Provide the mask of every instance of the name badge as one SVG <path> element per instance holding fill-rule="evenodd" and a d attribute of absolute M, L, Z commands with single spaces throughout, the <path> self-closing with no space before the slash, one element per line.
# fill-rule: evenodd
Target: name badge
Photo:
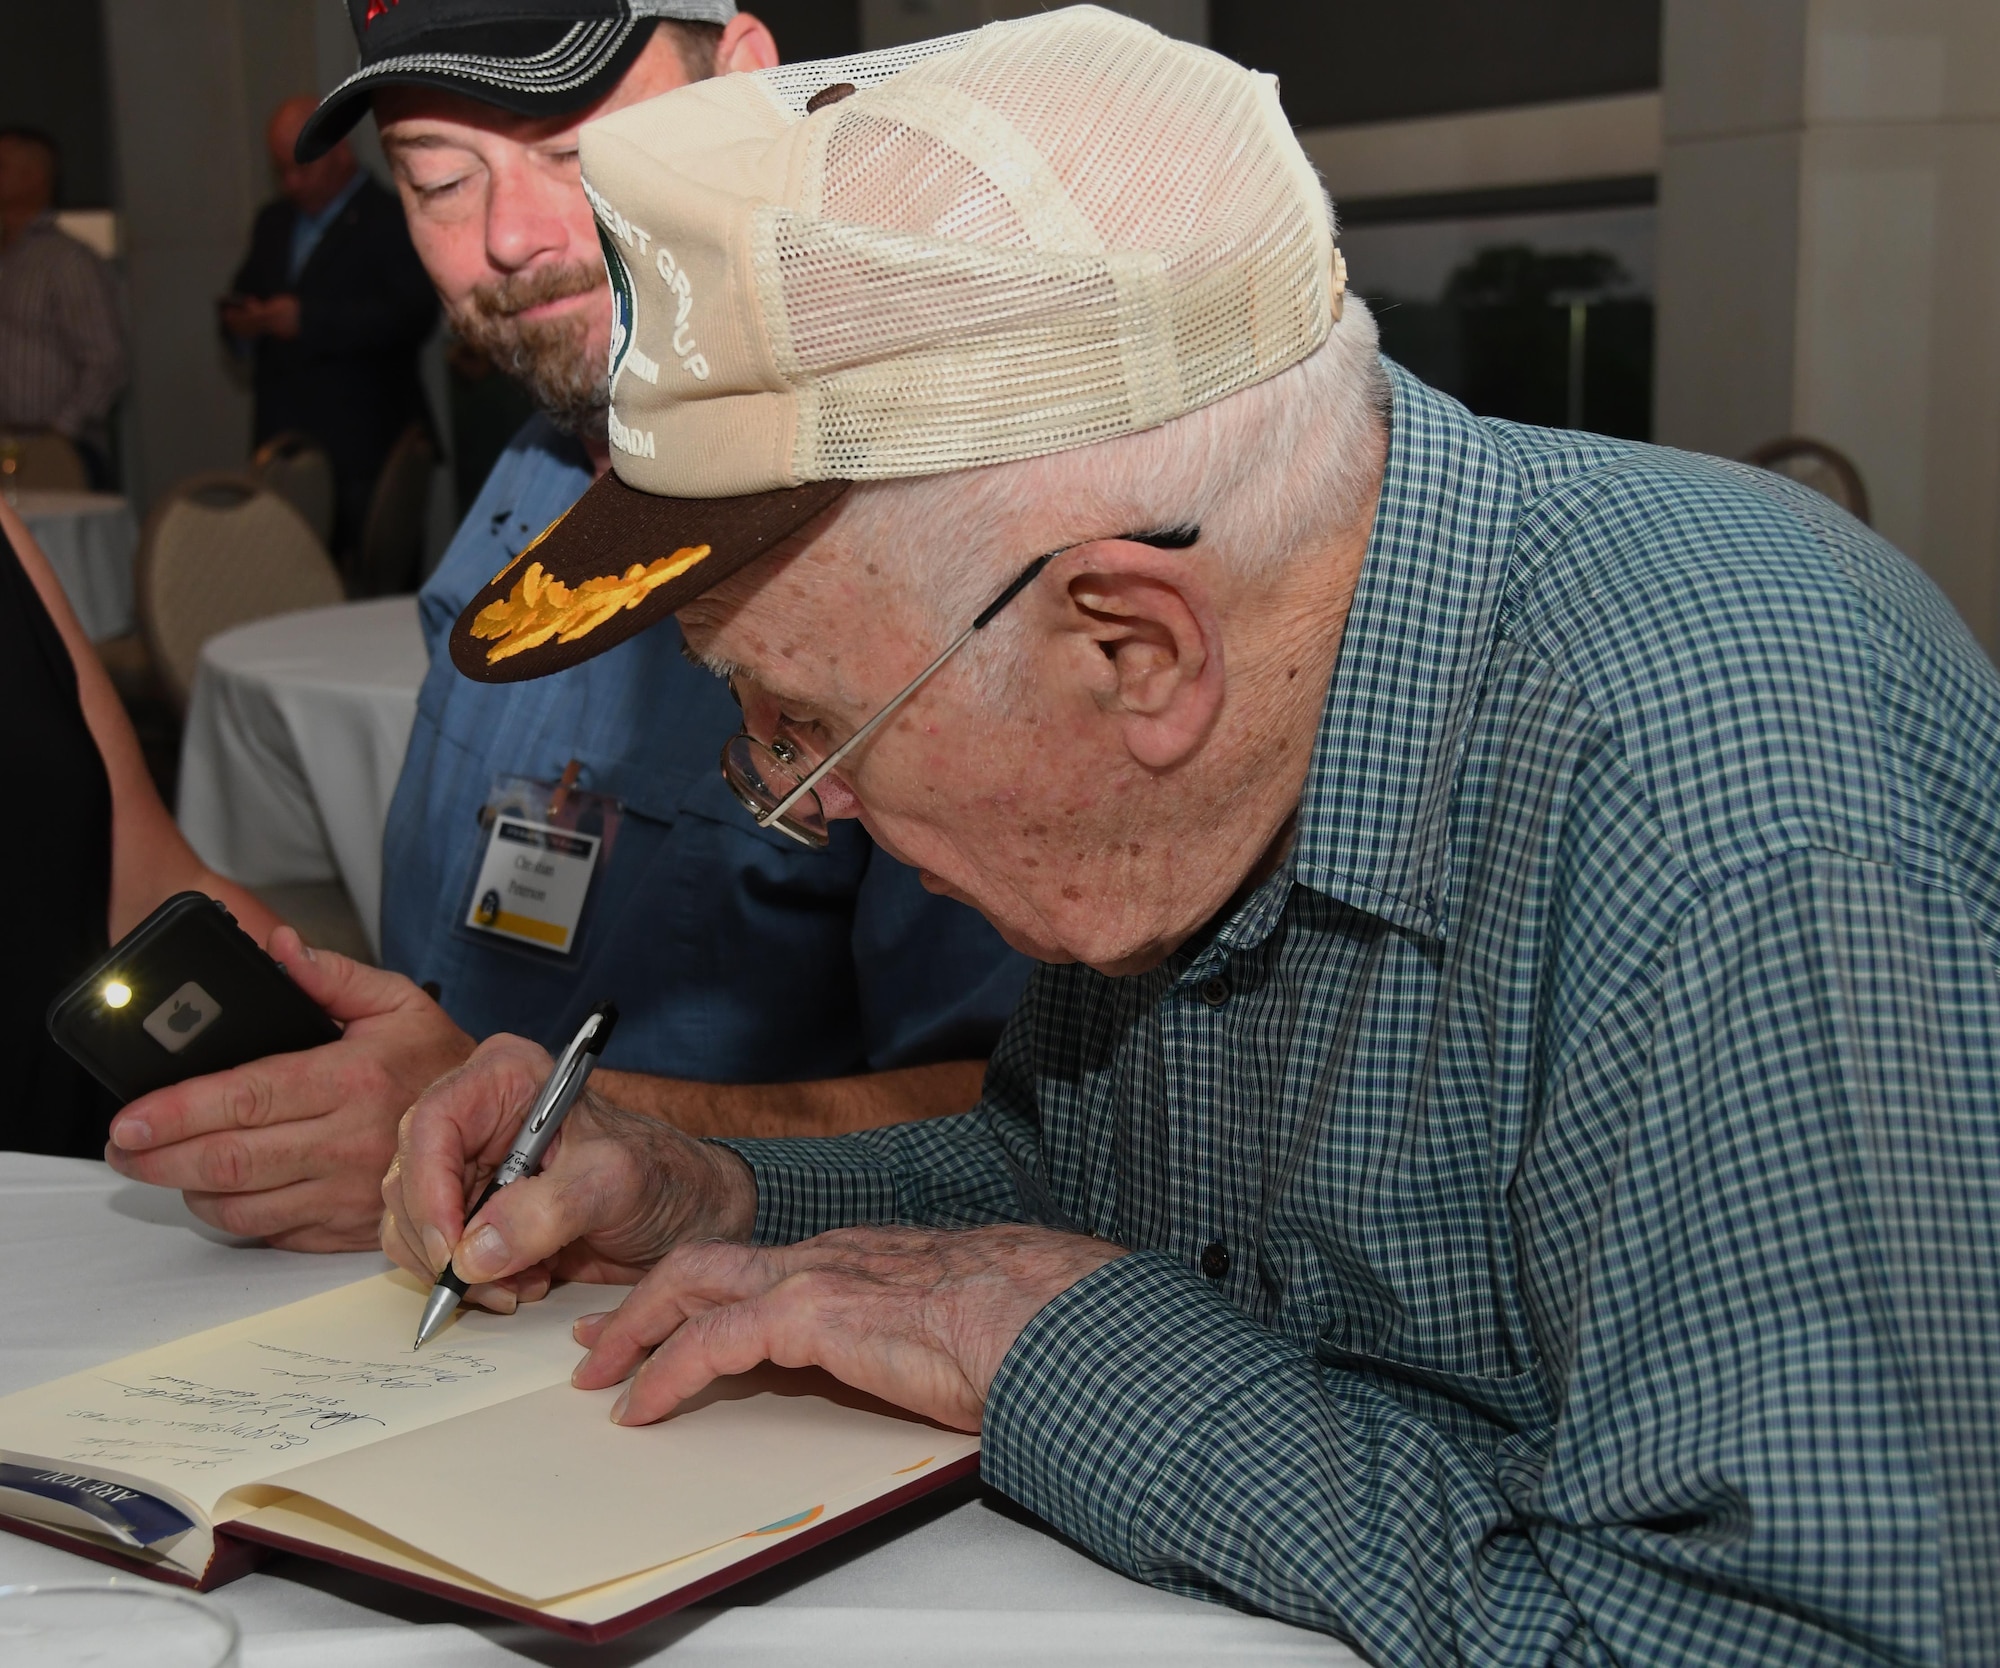
<path fill-rule="evenodd" d="M 495 816 L 464 924 L 474 930 L 563 953 L 573 945 L 602 842 L 601 838 L 502 813 Z"/>

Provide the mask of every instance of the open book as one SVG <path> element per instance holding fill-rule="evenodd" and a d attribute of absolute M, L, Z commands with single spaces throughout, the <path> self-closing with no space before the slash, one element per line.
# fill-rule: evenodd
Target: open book
<path fill-rule="evenodd" d="M 568 1285 L 506 1318 L 466 1309 L 420 1353 L 409 1348 L 425 1289 L 393 1272 L 0 1399 L 0 1521 L 181 1583 L 211 1585 L 249 1567 L 235 1542 L 254 1541 L 343 1563 L 581 1638 L 607 1639 L 965 1473 L 976 1465 L 978 1439 L 926 1423 L 846 1389 L 824 1374 L 768 1368 L 720 1382 L 657 1426 L 626 1429 L 608 1422 L 617 1391 L 577 1392 L 567 1381 L 581 1353 L 569 1333 L 578 1316 L 616 1306 L 626 1288 Z"/>

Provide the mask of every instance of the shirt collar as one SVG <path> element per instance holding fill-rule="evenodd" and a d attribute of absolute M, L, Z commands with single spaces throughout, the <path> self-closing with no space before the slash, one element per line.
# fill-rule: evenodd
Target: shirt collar
<path fill-rule="evenodd" d="M 24 226 L 9 248 L 18 248 L 35 236 L 52 234 L 62 235 L 54 208 L 42 212 Z"/>
<path fill-rule="evenodd" d="M 1290 868 L 1295 881 L 1428 938 L 1448 936 L 1451 898 L 1451 808 L 1466 726 L 1488 662 L 1518 501 L 1516 471 L 1488 427 L 1391 363 L 1392 424 L 1380 502 L 1309 767 Z"/>

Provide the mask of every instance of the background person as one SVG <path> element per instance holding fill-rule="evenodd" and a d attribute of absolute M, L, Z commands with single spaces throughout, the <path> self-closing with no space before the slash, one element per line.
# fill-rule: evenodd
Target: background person
<path fill-rule="evenodd" d="M 2000 1646 L 2000 679 L 1944 599 L 1901 555 L 1822 498 L 1758 470 L 1598 437 L 1483 421 L 1380 360 L 1367 309 L 1339 301 L 1330 212 L 1266 80 L 1105 12 L 1079 6 L 908 55 L 844 60 L 852 97 L 806 115 L 810 74 L 692 87 L 585 129 L 587 176 L 621 245 L 640 228 L 698 280 L 704 377 L 673 356 L 662 282 L 634 265 L 635 338 L 660 378 L 620 377 L 614 433 L 652 437 L 535 552 L 547 572 L 579 584 L 608 550 L 707 521 L 712 554 L 648 598 L 741 693 L 754 795 L 831 765 L 800 817 L 860 818 L 942 892 L 973 899 L 1039 967 L 970 1114 L 831 1139 L 702 1143 L 585 1107 L 547 1173 L 502 1191 L 456 1250 L 469 1278 L 652 1268 L 615 1315 L 581 1321 L 584 1389 L 630 1380 L 613 1418 L 657 1419 L 720 1373 L 805 1363 L 981 1436 L 985 1478 L 1120 1570 L 1349 1636 L 1376 1662 L 1447 1664 L 1990 1663 Z M 549 1061 L 525 1040 L 497 1039 L 414 1109 L 386 1187 L 385 1246 L 428 1278 L 459 1238 L 468 1183 L 497 1161 Z M 853 485 L 829 515 L 777 545 L 760 528 L 774 503 L 838 469 Z M 1007 609 L 858 749 L 843 750 L 1011 583 Z M 591 653 L 593 625 L 517 646 L 526 673 Z M 466 635 L 459 662 L 477 673 L 507 638 Z"/>
<path fill-rule="evenodd" d="M 663 0 L 633 9 L 626 36 L 572 95 L 504 94 L 509 60 L 475 63 L 460 83 L 436 86 L 438 57 L 471 62 L 484 38 L 466 22 L 427 30 L 425 9 L 410 5 L 369 20 L 354 0 L 364 68 L 325 104 L 302 143 L 310 155 L 373 104 L 417 244 L 458 332 L 528 384 L 543 409 L 507 450 L 420 599 L 433 659 L 385 839 L 384 956 L 403 977 L 352 969 L 338 1018 L 355 1021 L 380 1002 L 400 1017 L 363 1048 L 342 1044 L 184 1085 L 137 1102 L 115 1124 L 110 1160 L 127 1175 L 186 1190 L 195 1211 L 228 1228 L 307 1250 L 374 1244 L 398 1120 L 423 1087 L 493 1030 L 512 1030 L 553 1042 L 603 996 L 617 999 L 622 1019 L 596 1083 L 619 1103 L 701 1133 L 824 1134 L 965 1109 L 977 1098 L 986 1058 L 1026 975 L 1026 963 L 965 905 L 934 895 L 851 824 L 825 855 L 746 824 L 716 768 L 719 751 L 741 718 L 722 686 L 686 660 L 671 625 L 557 679 L 509 685 L 474 684 L 451 666 L 443 636 L 465 601 L 603 473 L 611 292 L 575 156 L 580 122 L 708 75 L 775 63 L 776 45 L 760 22 L 717 0 Z M 491 836 L 480 815 L 506 777 L 557 783 L 574 760 L 576 789 L 616 800 L 623 823 L 595 886 L 577 957 L 558 960 L 466 926 L 471 881 Z M 552 2 L 538 8 L 548 37 L 559 39 L 593 8 Z M 525 59 L 549 44 L 530 30 L 508 38 Z M 415 997 L 423 980 L 443 1006 Z"/>
<path fill-rule="evenodd" d="M 127 372 L 123 333 L 112 274 L 95 253 L 59 230 L 54 216 L 59 160 L 54 140 L 36 130 L 0 128 L 0 430 L 52 430 L 76 444 L 95 488 L 110 486 L 108 419 Z"/>
<path fill-rule="evenodd" d="M 411 422 L 431 423 L 417 370 L 419 354 L 437 319 L 437 299 L 410 243 L 398 200 L 363 171 L 344 142 L 307 164 L 295 159 L 296 140 L 317 101 L 305 95 L 281 102 L 267 124 L 267 145 L 283 194 L 258 212 L 249 251 L 218 311 L 225 333 L 250 351 L 254 362 L 253 446 L 287 431 L 302 431 L 328 451 L 336 486 L 334 553 L 348 559 L 358 545 L 377 478 L 392 446 Z"/>
<path fill-rule="evenodd" d="M 32 880 L 17 887 L 9 904 L 11 952 L 0 969 L 0 1055 L 10 1063 L 8 1089 L 0 1099 L 0 1148 L 75 1157 L 99 1157 L 116 1103 L 47 1033 L 43 1018 L 54 996 L 171 894 L 202 890 L 226 903 L 243 927 L 263 942 L 278 926 L 277 918 L 252 894 L 208 870 L 191 850 L 156 791 L 124 708 L 44 556 L 10 504 L 0 498 L 0 700 L 14 728 L 13 760 L 21 782 L 32 785 L 36 829 L 60 836 L 36 839 L 22 849 L 32 863 Z"/>

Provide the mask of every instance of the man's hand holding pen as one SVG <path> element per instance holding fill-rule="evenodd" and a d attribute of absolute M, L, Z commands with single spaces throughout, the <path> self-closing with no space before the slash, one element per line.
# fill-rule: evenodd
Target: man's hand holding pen
<path fill-rule="evenodd" d="M 785 1366 L 818 1365 L 858 1388 L 958 1428 L 977 1429 L 991 1380 L 1023 1328 L 1056 1295 L 1124 1252 L 1110 1242 L 1041 1227 L 1008 1225 L 962 1231 L 891 1227 L 847 1229 L 784 1247 L 751 1247 L 757 1200 L 751 1169 L 729 1148 L 688 1138 L 657 1120 L 627 1114 L 586 1092 L 537 1174 L 498 1191 L 465 1235 L 465 1205 L 502 1161 L 552 1065 L 546 1051 L 520 1038 L 501 1036 L 484 1043 L 467 1064 L 435 1085 L 403 1118 L 397 1158 L 384 1181 L 383 1247 L 398 1263 L 429 1280 L 454 1258 L 471 1300 L 505 1312 L 545 1294 L 554 1278 L 639 1284 L 617 1311 L 579 1321 L 576 1338 L 590 1351 L 573 1378 L 584 1389 L 633 1380 L 613 1415 L 629 1425 L 656 1421 L 712 1379 L 769 1360 Z"/>
<path fill-rule="evenodd" d="M 401 1120 L 397 1154 L 383 1180 L 383 1249 L 398 1263 L 429 1281 L 451 1264 L 470 1282 L 467 1299 L 504 1312 L 545 1295 L 553 1278 L 623 1284 L 636 1281 L 674 1244 L 689 1238 L 748 1238 L 755 1212 L 755 1189 L 748 1170 L 729 1150 L 693 1140 L 659 1121 L 620 1111 L 589 1090 L 565 1123 L 539 1172 L 503 1189 L 478 1213 L 478 1226 L 466 1236 L 466 1206 L 502 1163 L 553 1064 L 545 1050 L 522 1038 L 501 1034 L 482 1044 L 464 1066 L 438 1081 Z"/>

